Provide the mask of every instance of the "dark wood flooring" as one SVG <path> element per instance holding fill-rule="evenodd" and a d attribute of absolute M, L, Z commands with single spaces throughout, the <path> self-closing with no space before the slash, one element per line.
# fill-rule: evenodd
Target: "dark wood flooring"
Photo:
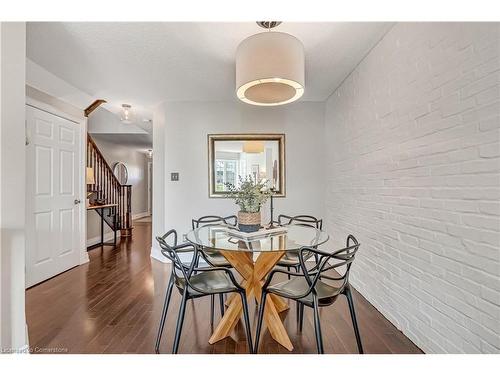
<path fill-rule="evenodd" d="M 156 333 L 169 273 L 169 266 L 150 258 L 151 238 L 151 223 L 134 223 L 134 237 L 122 241 L 116 249 L 107 246 L 89 251 L 90 262 L 72 269 L 26 291 L 26 309 L 30 346 L 42 348 L 59 348 L 70 353 L 153 353 Z M 209 321 L 209 297 L 188 302 L 179 353 L 245 353 L 247 349 L 243 327 L 240 322 L 233 336 L 213 345 L 207 344 L 212 330 Z M 419 349 L 387 320 L 369 303 L 356 291 L 354 297 L 365 353 L 422 353 Z M 342 296 L 332 306 L 320 309 L 325 349 L 325 353 L 358 353 L 346 301 Z M 316 353 L 312 311 L 306 307 L 303 333 L 298 332 L 295 311 L 293 307 L 281 315 L 295 349 L 293 353 Z M 172 343 L 180 297 L 175 288 L 161 347 L 161 353 L 171 353 Z M 261 341 L 260 353 L 290 353 L 275 342 L 266 331 Z M 254 328 L 257 309 L 254 305 L 250 305 Z M 216 321 L 220 317 L 217 309 Z"/>

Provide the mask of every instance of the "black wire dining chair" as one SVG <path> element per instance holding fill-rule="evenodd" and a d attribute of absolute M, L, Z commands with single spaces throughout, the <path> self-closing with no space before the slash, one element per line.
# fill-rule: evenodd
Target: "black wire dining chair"
<path fill-rule="evenodd" d="M 225 217 L 214 215 L 208 215 L 196 219 L 192 219 L 192 228 L 193 230 L 203 226 L 220 225 L 226 225 L 237 226 L 237 216 L 233 215 Z M 198 257 L 196 260 L 196 267 L 198 267 L 200 255 L 210 266 L 219 267 L 234 268 L 221 253 L 215 250 L 207 249 L 199 247 Z M 221 317 L 223 317 L 225 309 L 223 296 L 222 293 L 219 297 L 220 311 Z M 215 302 L 215 296 L 211 295 L 211 325 L 213 325 L 214 306 Z"/>
<path fill-rule="evenodd" d="M 301 273 L 291 272 L 276 268 L 271 271 L 263 285 L 261 303 L 259 310 L 254 350 L 257 354 L 259 344 L 264 310 L 266 302 L 266 296 L 271 293 L 286 298 L 294 300 L 300 303 L 300 317 L 302 326 L 304 305 L 310 307 L 314 310 L 314 327 L 318 354 L 324 354 L 322 334 L 318 307 L 331 306 L 342 293 L 347 299 L 359 353 L 363 354 L 363 349 L 356 317 L 349 281 L 349 272 L 360 245 L 354 236 L 348 235 L 345 248 L 329 253 L 313 247 L 302 247 L 299 253 L 299 259 L 301 266 Z M 311 268 L 307 269 L 304 255 L 311 251 L 319 256 L 318 262 Z M 282 273 L 292 276 L 290 280 L 272 285 L 269 285 L 276 273 Z M 333 270 L 337 272 L 338 276 L 325 275 L 328 270 Z M 335 287 L 323 281 L 330 280 L 341 284 Z M 338 269 L 344 266 L 346 268 L 342 270 Z"/>
<path fill-rule="evenodd" d="M 293 224 L 310 226 L 322 230 L 323 220 L 310 215 L 300 215 L 292 216 L 281 214 L 278 217 L 278 225 L 288 225 Z"/>
<path fill-rule="evenodd" d="M 237 216 L 234 215 L 230 216 L 224 217 L 213 215 L 208 215 L 196 219 L 192 219 L 192 228 L 193 230 L 203 226 L 218 225 L 226 225 L 237 226 Z M 217 267 L 227 267 L 232 268 L 232 266 L 221 253 L 215 250 L 201 248 L 199 253 L 206 262 L 211 265 Z"/>
<path fill-rule="evenodd" d="M 187 243 L 183 244 L 177 245 L 177 232 L 173 229 L 162 236 L 156 237 L 163 255 L 170 260 L 172 265 L 170 278 L 167 289 L 158 332 L 155 349 L 158 354 L 159 346 L 166 319 L 169 304 L 174 284 L 182 296 L 176 325 L 176 329 L 172 353 L 177 354 L 184 320 L 187 299 L 188 300 L 217 294 L 232 293 L 238 293 L 242 300 L 244 320 L 249 352 L 252 353 L 253 349 L 248 308 L 245 289 L 236 281 L 233 274 L 229 269 L 222 267 L 195 267 L 195 261 L 198 255 L 198 249 Z M 178 254 L 186 251 L 186 249 L 190 249 L 194 254 L 190 265 L 183 264 L 178 255 Z M 171 236 L 173 236 L 173 245 L 168 245 L 167 240 Z"/>
<path fill-rule="evenodd" d="M 323 220 L 310 215 L 300 215 L 292 216 L 281 214 L 278 217 L 278 225 L 282 226 L 291 224 L 312 227 L 317 229 L 322 230 L 323 224 Z M 292 267 L 297 272 L 301 271 L 300 270 L 299 251 L 287 251 L 277 264 L 277 266 L 286 268 L 290 272 Z M 305 253 L 304 255 L 306 260 L 310 258 L 314 255 L 316 259 L 316 262 L 318 262 L 318 255 L 311 253 Z M 299 316 L 300 303 L 297 301 L 296 308 L 297 323 L 300 324 Z M 288 275 L 288 279 L 290 279 L 290 275 Z"/>
<path fill-rule="evenodd" d="M 192 219 L 192 228 L 193 230 L 203 226 L 220 225 L 226 225 L 237 226 L 237 216 L 234 215 L 230 216 L 224 217 L 213 215 L 208 215 L 196 219 Z M 232 266 L 223 255 L 219 252 L 215 250 L 200 248 L 199 254 L 209 265 L 217 267 L 227 267 L 232 268 Z"/>
<path fill-rule="evenodd" d="M 282 214 L 278 216 L 278 223 L 280 226 L 293 224 L 312 227 L 321 230 L 323 225 L 323 220 L 309 215 L 304 215 L 290 216 Z M 286 267 L 289 272 L 293 267 L 297 273 L 299 272 L 300 266 L 299 255 L 299 251 L 287 251 L 283 257 L 277 264 L 277 266 Z M 312 253 L 308 254 L 306 252 L 306 259 L 308 259 L 315 254 Z"/>

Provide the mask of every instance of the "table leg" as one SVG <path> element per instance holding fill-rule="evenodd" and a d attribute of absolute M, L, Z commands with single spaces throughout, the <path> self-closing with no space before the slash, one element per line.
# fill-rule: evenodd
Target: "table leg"
<path fill-rule="evenodd" d="M 116 212 L 112 212 L 114 213 L 113 220 L 114 229 L 113 227 L 114 234 L 114 241 L 113 243 L 116 248 L 117 236 L 117 227 Z"/>
<path fill-rule="evenodd" d="M 212 344 L 229 336 L 240 319 L 242 311 L 242 304 L 240 296 L 236 293 L 231 296 L 231 300 L 229 306 L 225 312 L 224 316 L 218 324 L 208 342 Z M 240 274 L 244 279 L 242 285 L 246 291 L 247 300 L 250 301 L 253 294 L 253 261 L 251 257 L 251 253 L 245 252 L 228 251 L 224 252 L 221 252 L 226 258 Z"/>
<path fill-rule="evenodd" d="M 271 294 L 270 297 L 276 307 L 277 311 L 280 313 L 288 309 L 289 309 L 289 307 L 285 299 L 277 295 Z"/>
<path fill-rule="evenodd" d="M 264 314 L 264 320 L 269 331 L 273 339 L 290 351 L 294 348 L 278 313 L 289 308 L 286 302 L 280 297 L 271 294 L 267 296 Z M 270 252 L 266 253 L 262 252 L 256 260 L 254 271 L 254 291 L 260 304 L 262 292 L 262 286 L 265 278 L 278 262 L 284 254 L 284 252 Z"/>
<path fill-rule="evenodd" d="M 220 251 L 240 274 L 244 280 L 242 285 L 246 290 L 248 301 L 254 296 L 260 301 L 262 292 L 262 286 L 267 275 L 281 258 L 285 252 L 262 252 L 254 263 L 251 252 Z M 293 346 L 282 323 L 278 313 L 287 309 L 288 307 L 285 301 L 281 297 L 269 295 L 266 302 L 266 308 L 264 314 L 264 319 L 272 337 L 279 343 L 289 350 L 293 350 Z M 228 300 L 229 306 L 224 316 L 214 331 L 209 341 L 212 344 L 229 336 L 233 330 L 241 316 L 242 308 L 241 300 L 237 294 Z"/>
<path fill-rule="evenodd" d="M 212 335 L 209 340 L 209 344 L 213 344 L 229 336 L 234 329 L 240 318 L 242 314 L 242 301 L 238 293 L 237 296 L 226 310 L 223 317 L 215 329 Z M 253 295 L 252 290 L 252 286 L 246 281 L 244 281 L 242 286 L 245 287 L 247 294 L 247 300 L 250 300 L 249 296 Z"/>
<path fill-rule="evenodd" d="M 229 307 L 231 303 L 232 303 L 235 298 L 239 298 L 238 294 L 236 293 L 230 293 L 228 298 L 226 299 L 225 304 L 226 307 Z"/>
<path fill-rule="evenodd" d="M 104 212 L 102 208 L 101 210 L 101 241 L 100 245 L 103 246 L 104 246 L 104 216 Z"/>

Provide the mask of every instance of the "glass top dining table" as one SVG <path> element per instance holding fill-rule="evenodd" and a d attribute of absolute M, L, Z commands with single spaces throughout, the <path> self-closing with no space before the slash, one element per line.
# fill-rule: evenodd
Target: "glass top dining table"
<path fill-rule="evenodd" d="M 242 239 L 241 234 L 237 232 L 237 227 L 220 225 L 208 225 L 190 231 L 186 236 L 187 241 L 200 247 L 205 251 L 209 249 L 219 252 L 242 277 L 241 285 L 245 288 L 247 298 L 250 302 L 254 297 L 259 303 L 262 295 L 262 287 L 266 277 L 288 251 L 296 251 L 305 246 L 318 246 L 328 241 L 329 237 L 327 233 L 316 228 L 302 225 L 289 225 L 282 228 L 283 232 L 275 232 L 249 240 Z M 289 350 L 293 351 L 293 345 L 278 314 L 290 308 L 284 298 L 271 294 L 267 297 L 264 315 L 266 326 L 274 340 Z M 233 330 L 241 316 L 242 306 L 240 299 L 234 295 L 228 298 L 226 312 L 213 332 L 208 343 L 213 344 L 231 335 Z"/>
<path fill-rule="evenodd" d="M 328 241 L 329 235 L 325 232 L 310 226 L 298 225 L 289 225 L 284 227 L 284 232 L 271 233 L 261 237 L 246 239 L 233 235 L 230 231 L 237 231 L 236 227 L 221 225 L 210 225 L 197 228 L 187 233 L 186 238 L 190 243 L 200 246 L 206 249 L 211 249 L 223 251 L 269 252 L 278 251 L 287 251 L 298 250 L 304 246 L 318 246 Z"/>

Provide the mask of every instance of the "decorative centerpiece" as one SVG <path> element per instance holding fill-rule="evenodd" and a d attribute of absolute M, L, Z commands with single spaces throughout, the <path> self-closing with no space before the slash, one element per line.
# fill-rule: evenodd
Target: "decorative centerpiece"
<path fill-rule="evenodd" d="M 243 180 L 240 175 L 240 185 L 237 189 L 233 184 L 226 184 L 229 192 L 225 196 L 234 199 L 236 204 L 240 206 L 240 210 L 238 213 L 238 227 L 240 231 L 248 233 L 258 231 L 261 226 L 261 207 L 267 200 L 270 194 L 270 192 L 267 186 L 267 180 L 265 179 L 258 181 L 249 176 L 244 179 Z"/>

